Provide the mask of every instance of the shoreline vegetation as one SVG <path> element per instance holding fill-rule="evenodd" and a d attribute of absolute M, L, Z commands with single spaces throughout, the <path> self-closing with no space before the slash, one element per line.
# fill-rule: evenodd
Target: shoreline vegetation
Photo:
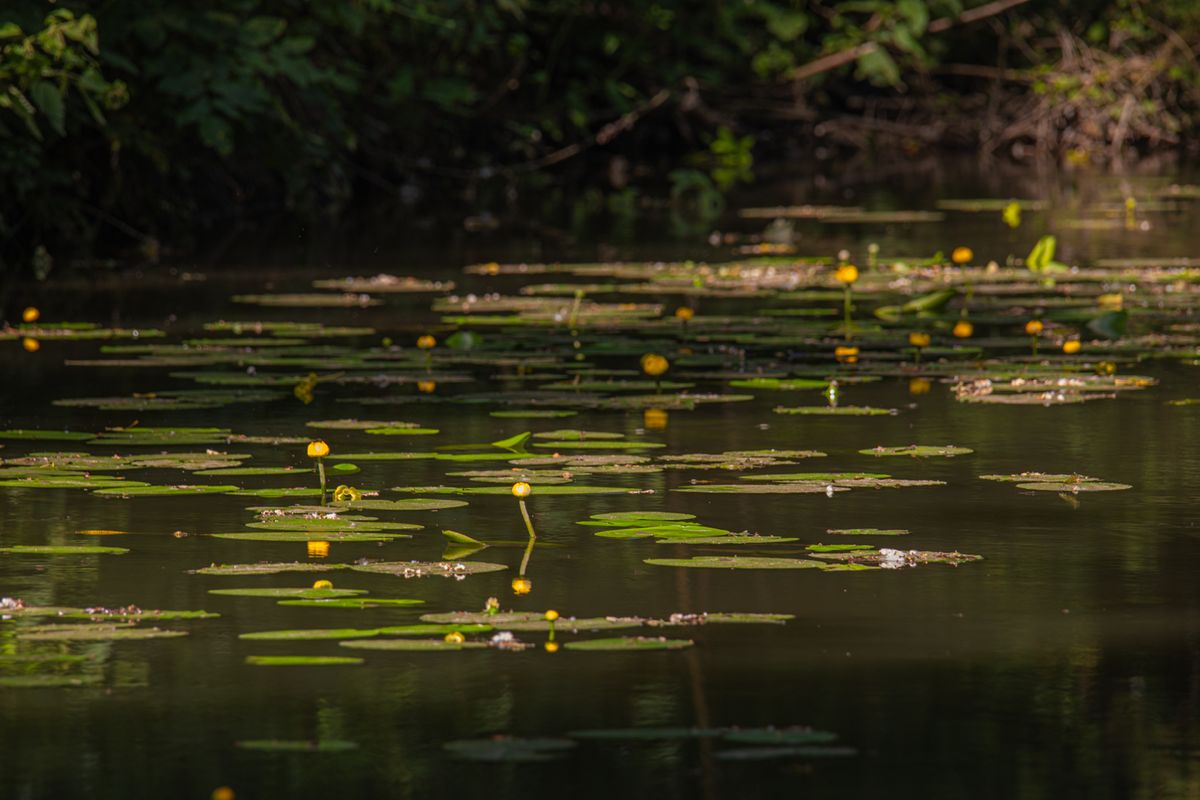
<path fill-rule="evenodd" d="M 57 260 L 92 252 L 118 253 L 149 263 L 194 249 L 213 231 L 273 215 L 337 220 L 378 202 L 413 208 L 433 203 L 487 216 L 524 195 L 586 186 L 608 204 L 626 202 L 633 186 L 702 215 L 735 186 L 753 179 L 755 162 L 917 158 L 951 150 L 1006 161 L 1116 169 L 1146 156 L 1196 152 L 1195 117 L 1200 106 L 1200 8 L 1189 0 L 1077 2 L 939 0 L 697 3 L 667 0 L 645 4 L 458 0 L 296 3 L 282 0 L 221 0 L 200 6 L 124 1 L 59 3 L 20 0 L 0 16 L 0 271 L 45 277 Z"/>

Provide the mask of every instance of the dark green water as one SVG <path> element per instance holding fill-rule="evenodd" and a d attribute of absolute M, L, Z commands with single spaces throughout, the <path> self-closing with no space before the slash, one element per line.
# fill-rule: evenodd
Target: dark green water
<path fill-rule="evenodd" d="M 805 797 L 1188 798 L 1200 795 L 1200 535 L 1195 494 L 1200 481 L 1200 406 L 1169 407 L 1165 401 L 1197 394 L 1195 367 L 1138 366 L 1161 384 L 1094 404 L 1028 408 L 958 404 L 943 384 L 913 396 L 907 378 L 845 388 L 846 401 L 902 409 L 892 417 L 824 419 L 773 415 L 776 403 L 817 398 L 763 392 L 752 402 L 671 412 L 666 430 L 645 432 L 672 453 L 771 448 L 817 449 L 830 455 L 787 470 L 887 470 L 898 477 L 944 479 L 948 486 L 808 495 L 718 496 L 670 492 L 695 474 L 678 472 L 586 479 L 654 490 L 638 497 L 532 497 L 530 504 L 542 541 L 529 566 L 532 594 L 513 597 L 510 571 L 454 581 L 333 572 L 334 585 L 426 601 L 417 611 L 281 608 L 269 600 L 208 595 L 209 588 L 307 585 L 316 576 L 206 577 L 186 573 L 213 562 L 305 559 L 304 545 L 213 540 L 199 534 L 242 529 L 256 500 L 231 496 L 107 499 L 77 491 L 0 490 L 0 544 L 112 544 L 131 548 L 129 555 L 52 558 L 0 555 L 0 594 L 43 605 L 208 609 L 221 618 L 168 625 L 192 632 L 182 639 L 88 645 L 103 676 L 99 689 L 0 689 L 0 798 L 202 798 L 226 784 L 241 798 L 350 797 Z M 522 431 L 567 427 L 636 433 L 642 413 L 584 411 L 568 420 L 500 420 L 475 407 L 450 404 L 361 407 L 334 402 L 359 390 L 326 391 L 309 407 L 292 400 L 200 412 L 92 412 L 51 407 L 52 399 L 191 386 L 145 370 L 64 367 L 63 358 L 94 357 L 98 344 L 47 342 L 33 355 L 3 342 L 0 426 L 89 429 L 128 423 L 224 426 L 243 433 L 305 435 L 305 420 L 350 416 L 399 418 L 442 429 L 436 445 L 492 441 Z M 714 611 L 780 612 L 797 617 L 785 626 L 707 626 L 671 632 L 697 641 L 691 650 L 664 653 L 476 652 L 449 654 L 366 652 L 362 667 L 264 668 L 244 665 L 247 654 L 348 654 L 334 642 L 252 642 L 236 634 L 265 629 L 400 625 L 426 612 L 479 608 L 490 594 L 516 610 L 554 609 L 578 616 Z M 9 289 L 5 316 L 35 302 L 47 318 L 159 327 L 183 339 L 211 319 L 295 319 L 367 326 L 406 342 L 432 321 L 427 297 L 387 298 L 383 309 L 277 311 L 230 305 L 227 296 L 245 290 L 305 291 L 310 277 L 394 273 L 458 275 L 457 265 L 440 271 L 398 249 L 297 269 L 204 269 L 207 281 L 184 283 L 158 276 L 61 280 L 39 290 Z M 643 564 L 646 557 L 716 553 L 720 549 L 601 539 L 573 523 L 593 513 L 647 508 L 691 512 L 707 525 L 801 538 L 770 553 L 795 554 L 833 528 L 909 528 L 904 547 L 980 554 L 977 564 L 856 573 L 672 570 Z M 454 762 L 442 748 L 452 740 L 492 735 L 555 736 L 586 727 L 809 725 L 836 732 L 856 757 L 735 762 L 716 758 L 723 745 L 705 741 L 583 742 L 561 761 L 539 764 Z M 953 216 L 936 225 L 813 229 L 800 252 L 877 241 L 918 254 L 967 242 L 985 259 L 1025 252 L 1035 231 L 1007 232 L 989 218 Z M 381 517 L 425 524 L 415 538 L 384 544 L 333 543 L 331 558 L 439 559 L 442 526 L 497 539 L 521 539 L 524 529 L 512 497 L 471 496 L 467 508 Z M 1062 247 L 1072 257 L 1194 254 L 1196 213 L 1157 217 L 1154 232 L 1067 232 Z M 1134 485 L 1131 491 L 1081 495 L 1076 508 L 1051 493 L 1026 493 L 976 476 L 1028 470 L 1083 473 Z M 352 483 L 365 488 L 446 483 L 446 470 L 501 466 L 364 461 Z M 882 180 L 853 199 L 886 205 L 889 197 L 908 196 L 906 207 L 928 207 L 931 194 L 1003 192 L 976 177 L 954 187 Z M 972 456 L 881 464 L 858 449 L 911 443 L 954 444 L 974 449 Z M 356 752 L 299 755 L 238 750 L 240 739 L 354 740 Z M 327 431 L 333 451 L 427 448 L 349 431 Z M 304 465 L 302 446 L 228 448 L 254 454 L 254 465 Z M 521 250 L 469 241 L 441 259 L 456 265 Z M 783 183 L 765 190 L 755 204 L 829 199 Z M 615 244 L 618 255 L 678 256 L 680 246 Z M 521 549 L 490 548 L 477 558 L 517 566 Z M 0 457 L 73 445 L 7 442 Z M 131 532 L 97 542 L 74 531 L 97 528 Z M 297 485 L 296 479 L 239 478 L 242 486 Z M 138 473 L 140 480 L 179 481 L 178 473 Z M 696 256 L 716 259 L 720 252 L 697 244 Z"/>

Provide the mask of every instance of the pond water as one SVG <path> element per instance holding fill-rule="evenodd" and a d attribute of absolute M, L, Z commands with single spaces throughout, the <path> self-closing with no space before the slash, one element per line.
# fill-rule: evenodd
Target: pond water
<path fill-rule="evenodd" d="M 666 242 L 652 218 L 626 240 L 572 246 L 465 236 L 438 254 L 422 241 L 284 248 L 276 256 L 157 271 L 83 271 L 6 289 L 5 316 L 35 305 L 42 317 L 0 343 L 0 429 L 122 434 L 66 441 L 0 438 L 0 596 L 24 602 L 0 624 L 0 796 L 7 798 L 205 797 L 226 785 L 240 798 L 557 796 L 758 797 L 1195 797 L 1200 789 L 1200 532 L 1196 512 L 1200 406 L 1174 402 L 1199 397 L 1196 272 L 1166 259 L 1192 256 L 1200 242 L 1197 205 L 1168 178 L 1000 177 L 970 171 L 949 177 L 905 173 L 825 186 L 786 178 L 742 192 L 738 207 L 814 204 L 934 211 L 940 198 L 1027 197 L 1021 227 L 1008 228 L 997 209 L 917 222 L 799 220 L 772 238 L 794 243 L 769 276 L 740 248 L 771 221 L 728 212 L 720 227 L 743 234 L 736 243 Z M 317 436 L 329 443 L 329 489 L 344 483 L 385 500 L 450 499 L 442 510 L 339 511 L 423 528 L 381 530 L 383 541 L 260 541 L 207 534 L 262 534 L 304 525 L 247 509 L 319 502 L 314 495 L 277 499 L 229 493 L 123 496 L 121 484 L 317 487 L 304 442 Z M 483 610 L 490 596 L 507 612 L 560 612 L 552 653 L 545 630 L 513 630 L 528 650 L 488 647 L 432 652 L 342 646 L 404 640 L 377 629 L 416 624 L 424 614 Z M 364 308 L 274 307 L 232 302 L 233 295 L 319 292 L 311 281 L 385 272 L 456 283 L 454 290 L 370 294 L 382 304 Z M 521 287 L 548 283 L 635 284 L 664 279 L 663 267 L 539 274 L 513 268 L 533 255 L 540 259 L 743 262 L 741 272 L 681 267 L 670 285 L 581 297 L 519 294 Z M 114 625 L 113 619 L 28 613 L 29 607 L 112 608 L 205 610 L 219 617 L 138 621 L 136 626 L 187 632 L 171 639 L 77 641 L 59 624 Z M 423 604 L 357 608 L 281 605 L 272 597 L 213 594 L 209 590 L 309 586 L 321 579 L 366 598 L 411 598 Z M 811 544 L 865 545 L 859 569 L 689 569 L 646 560 L 736 555 L 846 565 Z M 1057 260 L 1091 269 L 1099 259 L 1148 258 L 1157 270 L 1036 274 L 1005 263 L 1048 233 L 1058 234 Z M 791 615 L 785 622 L 657 626 L 574 632 L 567 618 L 632 617 L 655 620 L 707 611 Z M 331 566 L 457 557 L 506 569 L 459 578 L 396 576 Z M 827 389 L 730 385 L 756 375 L 838 380 L 837 405 L 895 410 L 875 417 L 777 413 L 776 408 L 830 407 Z M 592 516 L 634 510 L 695 515 L 652 538 L 610 538 Z M 711 485 L 779 487 L 765 475 L 872 473 L 936 484 L 889 487 L 838 474 L 788 481 L 793 493 L 686 492 Z M 980 477 L 1028 472 L 1087 476 L 1131 488 L 1097 492 L 1073 477 L 1040 492 Z M 861 270 L 848 342 L 832 254 L 845 247 Z M 548 301 L 524 308 L 483 300 L 457 325 L 434 299 L 491 292 Z M 681 650 L 590 651 L 569 645 L 612 636 L 692 641 Z M 349 418 L 413 423 L 438 433 L 387 435 L 306 423 Z M 533 550 L 508 476 L 450 474 L 530 468 Z M 319 570 L 236 576 L 195 574 L 200 567 L 301 561 Z M 959 294 L 925 315 L 872 313 L 950 285 Z M 248 632 L 356 628 L 364 638 L 246 639 Z M 956 457 L 882 456 L 859 451 L 917 444 L 969 448 Z M 54 325 L 68 320 L 139 333 L 138 338 L 88 339 Z M 253 663 L 256 656 L 362 658 L 360 664 L 274 666 Z M 660 397 L 638 366 L 647 351 L 671 360 Z M 961 564 L 925 563 L 878 549 L 980 555 Z M 505 447 L 488 443 L 563 429 L 609 432 L 624 438 L 537 437 Z M 217 320 L 308 323 L 279 330 L 204 330 Z M 918 262 L 962 244 L 976 251 L 963 269 Z M 760 453 L 681 463 L 672 456 L 771 450 L 821 452 L 825 457 Z M 219 428 L 170 445 L 139 429 Z M 46 554 L 4 548 L 113 546 L 129 552 Z M 296 474 L 196 474 L 236 466 L 296 468 Z M 1022 381 L 1048 380 L 1034 405 L 989 402 L 1030 393 Z M 1119 304 L 1124 336 L 1088 324 Z M 678 392 L 744 396 L 677 408 Z M 529 408 L 575 411 L 557 419 L 492 415 Z M 560 455 L 614 455 L 597 473 Z M 75 479 L 83 488 L 27 488 L 29 478 Z M 500 494 L 412 492 L 412 487 L 497 488 Z M 446 346 L 455 328 L 478 334 L 470 350 Z M 445 528 L 492 544 L 479 550 L 447 540 Z M 829 530 L 907 529 L 905 536 L 829 534 Z M 792 541 L 716 541 L 743 530 Z M 1045 320 L 1036 359 L 1023 325 Z M 932 334 L 919 366 L 907 333 Z M 859 346 L 858 363 L 837 363 L 835 346 Z M 179 465 L 144 460 L 162 452 L 195 454 Z M 554 487 L 584 485 L 615 493 L 554 494 Z M 353 457 L 362 453 L 424 453 L 395 461 Z M 966 304 L 973 337 L 952 336 Z M 700 545 L 685 543 L 695 524 L 714 528 Z M 107 409 L 55 401 L 112 397 Z M 511 628 L 463 632 L 469 645 Z M 426 332 L 439 340 L 428 356 L 413 345 Z M 610 303 L 662 304 L 642 315 Z M 513 593 L 524 557 L 529 593 Z M 823 267 L 795 266 L 797 256 L 821 256 Z M 289 442 L 229 441 L 227 432 Z M 1082 351 L 1064 355 L 1061 342 L 1079 337 Z M 869 243 L 879 243 L 878 266 L 867 269 Z M 442 628 L 420 637 L 447 648 Z"/>

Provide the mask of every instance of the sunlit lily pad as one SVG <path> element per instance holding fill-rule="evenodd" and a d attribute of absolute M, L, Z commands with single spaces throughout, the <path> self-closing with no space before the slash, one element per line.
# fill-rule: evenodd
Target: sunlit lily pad
<path fill-rule="evenodd" d="M 936 457 L 952 457 L 974 453 L 972 449 L 955 446 L 937 446 L 909 445 L 889 447 L 881 446 L 857 451 L 861 454 L 875 456 L 905 456 L 917 458 Z"/>
<path fill-rule="evenodd" d="M 826 533 L 837 535 L 889 536 L 907 535 L 911 532 L 905 529 L 853 528 L 855 529 L 827 529 Z"/>
<path fill-rule="evenodd" d="M 394 562 L 379 562 L 351 565 L 350 569 L 357 571 L 392 575 L 405 578 L 414 578 L 438 576 L 452 578 L 461 578 L 472 575 L 505 570 L 508 566 L 486 562 L 454 561 L 433 562 L 411 561 L 398 561 Z"/>
<path fill-rule="evenodd" d="M 100 546 L 70 546 L 66 545 L 54 546 L 13 545 L 6 547 L 0 547 L 0 553 L 6 553 L 14 555 L 95 555 L 100 554 L 121 555 L 129 552 L 128 548 Z"/>
<path fill-rule="evenodd" d="M 747 556 L 696 556 L 689 558 L 667 558 L 645 559 L 644 563 L 657 566 L 715 569 L 768 569 L 772 570 L 822 568 L 822 562 L 796 558 L 757 557 Z"/>
<path fill-rule="evenodd" d="M 246 575 L 258 575 L 275 574 L 285 572 L 322 572 L 349 568 L 346 564 L 319 562 L 262 562 L 258 563 L 223 565 L 213 565 L 191 571 L 195 574 L 227 576 Z"/>
<path fill-rule="evenodd" d="M 392 651 L 427 652 L 452 652 L 471 649 L 476 650 L 488 649 L 489 645 L 485 642 L 473 641 L 456 642 L 447 641 L 443 638 L 431 639 L 406 639 L 400 638 L 392 639 L 372 638 L 366 639 L 344 641 L 339 643 L 341 647 L 360 649 Z"/>
<path fill-rule="evenodd" d="M 263 588 L 209 589 L 208 594 L 228 596 L 317 600 L 348 597 L 365 594 L 367 590 L 355 589 L 336 589 L 332 588 L 320 589 L 307 587 L 287 588 Z"/>
<path fill-rule="evenodd" d="M 231 485 L 190 485 L 184 484 L 169 486 L 146 485 L 140 486 L 121 486 L 98 489 L 93 494 L 108 496 L 132 497 L 147 496 L 156 496 L 160 497 L 175 496 L 185 496 L 205 494 L 225 494 L 238 491 L 239 487 Z"/>
<path fill-rule="evenodd" d="M 94 438 L 95 434 L 53 430 L 27 429 L 10 429 L 0 431 L 0 440 L 58 441 L 86 441 Z"/>
<path fill-rule="evenodd" d="M 898 413 L 898 409 L 861 406 L 814 406 L 784 407 L 780 406 L 773 409 L 774 413 L 793 415 L 824 416 L 879 416 L 894 415 Z"/>
<path fill-rule="evenodd" d="M 271 667 L 284 666 L 346 666 L 361 665 L 364 659 L 354 657 L 322 656 L 279 655 L 252 655 L 246 657 L 245 664 L 253 666 L 267 666 Z"/>

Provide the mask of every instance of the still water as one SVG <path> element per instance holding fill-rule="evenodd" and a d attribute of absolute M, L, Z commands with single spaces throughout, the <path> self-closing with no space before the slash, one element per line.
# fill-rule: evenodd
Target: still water
<path fill-rule="evenodd" d="M 458 581 L 343 572 L 220 577 L 188 573 L 207 564 L 306 560 L 305 544 L 211 539 L 202 534 L 244 530 L 254 505 L 291 503 L 230 495 L 107 498 L 77 490 L 0 489 L 0 546 L 96 544 L 129 547 L 128 555 L 42 556 L 0 554 L 0 594 L 34 605 L 206 609 L 220 618 L 160 623 L 190 634 L 176 639 L 61 645 L 64 653 L 85 653 L 96 684 L 75 688 L 0 688 L 0 798 L 204 798 L 226 785 L 240 798 L 355 797 L 804 797 L 1200 798 L 1200 533 L 1194 496 L 1200 480 L 1200 407 L 1167 404 L 1200 393 L 1193 365 L 1151 361 L 1122 368 L 1159 379 L 1159 385 L 1110 400 L 1051 407 L 962 404 L 936 379 L 926 393 L 903 376 L 842 388 L 845 403 L 900 409 L 894 417 L 793 417 L 773 413 L 774 406 L 824 402 L 818 392 L 756 392 L 753 400 L 667 412 L 666 427 L 646 430 L 643 412 L 584 410 L 569 419 L 505 419 L 489 416 L 495 405 L 422 402 L 371 407 L 338 401 L 369 395 L 414 396 L 414 387 L 320 387 L 312 404 L 286 399 L 197 411 L 107 411 L 53 406 L 53 400 L 196 387 L 160 368 L 65 366 L 64 360 L 98 358 L 102 342 L 46 342 L 34 353 L 1 341 L 0 427 L 95 431 L 116 425 L 213 426 L 253 435 L 308 436 L 305 421 L 349 417 L 405 420 L 441 430 L 433 444 L 343 429 L 320 432 L 336 452 L 423 450 L 561 428 L 611 431 L 666 444 L 652 455 L 780 448 L 826 452 L 784 471 L 885 471 L 897 477 L 946 481 L 944 486 L 789 495 L 707 495 L 670 491 L 706 474 L 681 471 L 580 477 L 582 483 L 636 486 L 645 494 L 529 498 L 540 542 L 527 567 L 533 591 L 516 597 L 509 587 L 523 549 L 499 544 L 471 557 L 511 568 Z M 274 309 L 232 304 L 234 293 L 308 290 L 312 279 L 388 272 L 456 280 L 460 291 L 515 291 L 524 281 L 461 275 L 464 263 L 527 258 L 733 258 L 725 245 L 667 242 L 650 226 L 627 241 L 572 245 L 466 237 L 439 251 L 420 243 L 302 245 L 263 260 L 181 265 L 174 271 L 65 272 L 42 287 L 8 286 L 4 316 L 36 304 L 45 318 L 164 330 L 172 343 L 203 335 L 205 321 L 268 319 L 373 327 L 377 334 L 334 342 L 371 346 L 387 335 L 404 345 L 437 326 L 428 295 L 384 295 L 384 306 L 364 309 Z M 422 613 L 482 609 L 489 595 L 517 611 L 663 617 L 675 612 L 763 612 L 795 615 L 785 625 L 712 625 L 664 631 L 696 645 L 678 652 L 546 653 L 544 633 L 518 634 L 537 648 L 433 653 L 346 650 L 335 641 L 247 641 L 238 634 L 275 629 L 375 627 L 415 623 Z M 949 215 L 942 223 L 795 226 L 800 254 L 880 244 L 884 253 L 917 256 L 969 243 L 982 261 L 1024 254 L 1039 233 L 1058 232 L 1063 260 L 1193 254 L 1200 215 L 1186 208 L 1152 217 L 1152 231 L 1054 228 L 1143 182 L 1030 176 L 1019 195 L 1046 199 L 1056 211 L 1009 231 L 992 215 Z M 860 572 L 669 569 L 643 559 L 728 553 L 720 548 L 601 538 L 575 523 L 597 513 L 634 510 L 684 511 L 711 527 L 799 538 L 752 554 L 801 557 L 832 528 L 908 528 L 901 547 L 978 554 L 979 562 Z M 714 737 L 632 741 L 582 739 L 560 759 L 539 764 L 454 760 L 446 743 L 493 736 L 560 737 L 585 728 L 808 726 L 835 734 L 855 755 L 739 760 L 719 757 L 730 745 Z M 464 507 L 377 516 L 426 526 L 410 540 L 331 544 L 327 561 L 441 559 L 444 527 L 510 543 L 526 538 L 516 502 L 508 495 L 471 495 Z M 739 205 L 838 203 L 927 210 L 938 197 L 1006 196 L 1014 183 L 970 173 L 952 180 L 905 175 L 817 189 L 808 181 L 781 181 L 746 191 Z M 378 596 L 422 599 L 424 606 L 357 610 L 278 606 L 272 599 L 211 595 L 213 588 L 306 586 L 319 577 Z M 446 472 L 507 466 L 411 461 L 358 462 L 362 472 L 330 481 L 365 488 L 471 484 Z M 1070 499 L 979 479 L 978 475 L 1024 471 L 1083 473 L 1134 487 Z M 873 459 L 859 449 L 914 444 L 963 445 L 975 453 L 950 459 Z M 338 740 L 359 745 L 346 753 L 263 752 L 235 746 L 247 740 Z M 363 655 L 361 666 L 252 667 L 247 655 Z M 303 444 L 219 447 L 253 455 L 253 466 L 308 466 Z M 83 443 L 5 441 L 0 458 L 48 450 L 129 451 Z M 480 366 L 472 384 L 438 386 L 437 396 L 521 388 Z M 307 475 L 229 478 L 246 488 L 314 484 Z M 700 300 L 700 313 L 750 313 L 759 301 Z M 179 483 L 179 472 L 145 470 L 129 477 L 154 483 Z M 750 233 L 760 228 L 729 213 L 722 227 Z M 630 368 L 637 355 L 597 358 L 601 366 Z M 121 537 L 80 537 L 84 528 L 126 531 Z M 0 648 L 19 653 L 6 621 Z"/>

